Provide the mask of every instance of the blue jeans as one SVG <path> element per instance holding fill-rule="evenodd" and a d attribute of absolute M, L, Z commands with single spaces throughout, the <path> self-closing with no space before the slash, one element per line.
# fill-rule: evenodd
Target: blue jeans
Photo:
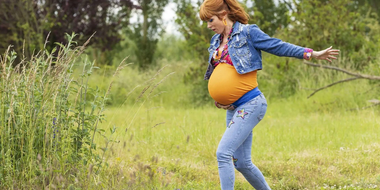
<path fill-rule="evenodd" d="M 267 101 L 262 93 L 251 100 L 233 110 L 227 110 L 227 128 L 220 142 L 216 153 L 217 157 L 220 181 L 222 190 L 230 190 L 234 189 L 234 184 L 235 178 L 234 167 L 243 174 L 247 181 L 257 190 L 270 190 L 270 188 L 265 180 L 263 175 L 259 169 L 252 163 L 251 158 L 252 136 L 252 130 L 263 118 L 267 109 Z"/>

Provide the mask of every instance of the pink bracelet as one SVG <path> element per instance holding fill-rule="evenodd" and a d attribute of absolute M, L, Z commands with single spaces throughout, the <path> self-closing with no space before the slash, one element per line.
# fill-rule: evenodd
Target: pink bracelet
<path fill-rule="evenodd" d="M 311 60 L 312 56 L 311 58 L 313 50 L 314 49 L 307 48 L 306 47 L 304 51 L 303 58 L 306 60 Z"/>

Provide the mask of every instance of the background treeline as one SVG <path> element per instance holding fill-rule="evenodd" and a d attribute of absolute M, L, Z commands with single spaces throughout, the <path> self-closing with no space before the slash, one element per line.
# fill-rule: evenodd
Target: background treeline
<path fill-rule="evenodd" d="M 113 67 L 126 57 L 131 62 L 142 71 L 155 68 L 162 59 L 176 62 L 191 60 L 190 66 L 187 70 L 183 79 L 184 83 L 192 87 L 190 99 L 194 105 L 202 105 L 210 100 L 207 91 L 207 81 L 203 81 L 203 75 L 207 65 L 207 49 L 210 39 L 213 34 L 199 18 L 197 14 L 202 0 L 140 0 L 136 1 L 126 0 L 95 0 L 81 1 L 67 0 L 63 1 L 53 0 L 42 1 L 36 0 L 0 0 L 0 6 L 1 10 L 0 15 L 0 52 L 4 52 L 10 44 L 14 50 L 23 56 L 18 56 L 18 60 L 30 58 L 33 53 L 45 48 L 49 52 L 56 46 L 55 42 L 66 44 L 65 33 L 75 33 L 79 35 L 77 40 L 80 45 L 94 34 L 94 38 L 90 42 L 87 52 L 91 59 L 96 60 L 96 65 Z M 324 0 L 284 0 L 280 1 L 268 0 L 241 0 L 242 5 L 250 15 L 249 23 L 256 24 L 265 32 L 270 35 L 295 44 L 319 50 L 331 45 L 340 50 L 345 60 L 333 63 L 346 68 L 350 68 L 362 71 L 371 67 L 372 63 L 377 63 L 379 50 L 380 29 L 379 25 L 380 3 L 375 0 L 338 0 L 334 1 Z M 273 90 L 273 95 L 284 97 L 294 94 L 297 88 L 299 75 L 295 71 L 299 61 L 292 59 L 277 58 L 270 55 L 263 55 L 269 58 L 264 59 L 264 66 L 272 69 L 263 69 L 261 87 Z M 162 22 L 162 14 L 165 6 L 170 3 L 175 4 L 175 26 L 178 32 L 165 34 L 165 28 L 168 24 Z M 125 96 L 115 91 L 112 103 L 117 104 L 124 101 Z"/>
<path fill-rule="evenodd" d="M 124 53 L 138 57 L 138 65 L 143 68 L 149 67 L 153 61 L 158 42 L 162 43 L 165 39 L 161 38 L 166 26 L 161 19 L 164 7 L 168 4 L 169 0 L 156 1 L 152 0 L 117 0 L 94 0 L 80 1 L 66 0 L 62 1 L 56 0 L 20 0 L 16 1 L 6 0 L 0 0 L 1 41 L 0 46 L 1 53 L 5 51 L 10 44 L 18 52 L 24 52 L 25 57 L 30 57 L 32 53 L 44 48 L 51 51 L 55 42 L 67 43 L 64 33 L 75 33 L 79 35 L 78 43 L 83 44 L 92 34 L 96 35 L 89 44 L 92 48 L 93 58 L 98 58 L 98 65 L 111 65 L 116 53 L 122 51 L 130 46 L 135 46 Z M 358 53 L 362 50 L 369 53 L 373 57 L 378 38 L 378 26 L 380 10 L 378 0 L 340 0 L 336 1 L 322 0 L 303 1 L 241 0 L 242 4 L 251 17 L 249 23 L 255 23 L 268 34 L 299 45 L 320 49 L 324 48 L 327 44 L 331 44 L 340 49 L 346 54 L 355 59 L 357 68 L 363 67 L 367 61 L 360 60 Z M 188 47 L 182 54 L 187 54 L 204 59 L 204 50 L 207 46 L 212 32 L 205 27 L 205 23 L 200 21 L 197 15 L 202 0 L 172 0 L 176 8 L 176 26 L 181 34 L 180 42 L 186 44 L 179 48 Z M 135 22 L 131 23 L 131 14 L 134 18 Z"/>
<path fill-rule="evenodd" d="M 139 46 L 132 53 L 144 58 L 138 63 L 143 69 L 152 62 L 152 56 L 154 53 L 158 38 L 162 32 L 160 18 L 164 7 L 168 1 L 164 0 L 157 1 L 151 0 L 140 0 L 136 1 L 128 0 L 88 0 L 84 1 L 66 0 L 19 0 L 15 1 L 9 0 L 0 0 L 0 19 L 1 23 L 0 28 L 0 37 L 2 40 L 0 44 L 0 51 L 4 53 L 9 45 L 13 45 L 12 49 L 20 53 L 22 52 L 29 59 L 34 52 L 46 48 L 49 52 L 56 46 L 55 42 L 66 44 L 69 39 L 65 39 L 65 33 L 75 33 L 79 35 L 77 42 L 82 45 L 88 38 L 94 34 L 95 38 L 92 39 L 89 45 L 92 47 L 92 57 L 98 60 L 98 65 L 111 65 L 114 54 L 122 49 L 121 43 L 126 36 Z M 137 12 L 139 22 L 131 24 L 130 19 L 132 11 Z"/>

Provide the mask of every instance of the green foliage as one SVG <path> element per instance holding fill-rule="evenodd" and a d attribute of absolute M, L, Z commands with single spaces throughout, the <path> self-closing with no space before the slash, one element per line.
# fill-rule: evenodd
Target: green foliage
<path fill-rule="evenodd" d="M 213 101 L 209 95 L 208 90 L 208 81 L 203 79 L 203 76 L 205 72 L 206 68 L 202 65 L 198 66 L 195 66 L 191 67 L 184 77 L 184 83 L 192 86 L 192 91 L 191 89 L 192 97 L 191 97 L 193 104 L 193 106 L 197 107 L 198 106 L 202 106 L 206 104 L 210 104 Z"/>
<path fill-rule="evenodd" d="M 38 16 L 35 12 L 35 2 L 27 0 L 13 1 L 4 0 L 0 0 L 0 18 L 1 22 L 0 29 L 0 39 L 2 39 L 0 43 L 0 52 L 5 52 L 10 44 L 15 52 L 23 52 L 23 57 L 17 57 L 18 60 L 15 62 L 18 62 L 25 57 L 30 58 L 33 52 L 38 49 L 42 49 L 43 45 L 43 34 L 40 26 L 39 25 L 39 20 Z"/>
<path fill-rule="evenodd" d="M 380 36 L 380 26 L 377 20 L 371 17 L 371 12 L 367 12 L 363 15 L 357 10 L 369 10 L 366 4 L 361 7 L 354 6 L 355 4 L 353 0 L 342 0 L 330 1 L 310 0 L 297 3 L 294 0 L 295 8 L 292 14 L 293 20 L 290 24 L 291 27 L 286 28 L 283 33 L 278 34 L 280 38 L 295 44 L 312 48 L 316 50 L 321 50 L 326 48 L 331 45 L 335 48 L 340 49 L 342 56 L 348 57 L 352 61 L 353 65 L 347 65 L 348 62 L 342 65 L 346 67 L 352 67 L 356 69 L 362 69 L 366 66 L 374 59 L 378 52 Z M 363 58 L 363 52 L 367 55 Z"/>
<path fill-rule="evenodd" d="M 177 17 L 176 22 L 179 28 L 179 30 L 185 38 L 187 48 L 184 50 L 191 53 L 193 57 L 192 58 L 196 63 L 189 71 L 184 78 L 185 83 L 190 84 L 193 88 L 192 92 L 194 105 L 201 105 L 211 100 L 208 94 L 207 83 L 203 78 L 208 65 L 208 60 L 209 52 L 207 51 L 211 38 L 215 34 L 211 30 L 207 28 L 207 23 L 200 20 L 198 16 L 199 8 L 203 1 L 199 0 L 195 4 L 190 0 L 176 0 L 177 6 Z"/>
<path fill-rule="evenodd" d="M 173 34 L 167 34 L 163 35 L 159 42 L 157 46 L 156 54 L 154 59 L 163 60 L 161 59 L 170 60 L 170 62 L 187 61 L 192 59 L 193 55 L 190 51 L 185 40 L 181 37 Z"/>
<path fill-rule="evenodd" d="M 109 83 L 113 81 L 112 85 L 113 89 L 108 96 L 107 105 L 110 106 L 116 106 L 133 105 L 137 106 L 141 104 L 146 104 L 158 106 L 173 107 L 178 107 L 178 105 L 192 105 L 191 98 L 191 86 L 187 85 L 183 83 L 183 77 L 192 63 L 188 60 L 174 61 L 168 61 L 167 59 L 163 59 L 158 62 L 157 68 L 151 68 L 143 71 L 138 68 L 131 65 L 122 70 L 119 75 L 123 77 L 112 78 L 112 71 L 116 69 L 113 67 L 103 67 L 99 70 L 94 72 L 92 77 L 89 81 L 90 87 L 94 88 L 97 87 L 102 91 L 107 90 Z"/>
<path fill-rule="evenodd" d="M 356 0 L 359 5 L 359 6 L 365 4 L 363 3 L 367 3 L 369 5 L 366 7 L 370 7 L 373 12 L 375 12 L 377 15 L 377 19 L 380 23 L 380 1 L 376 0 Z"/>
<path fill-rule="evenodd" d="M 56 44 L 61 49 L 57 52 L 55 47 L 51 52 L 42 51 L 35 55 L 25 64 L 20 63 L 13 67 L 17 54 L 8 50 L 0 59 L 1 74 L 0 93 L 0 151 L 0 188 L 14 188 L 18 189 L 44 187 L 50 184 L 53 179 L 64 177 L 68 183 L 73 183 L 78 174 L 74 171 L 86 170 L 89 165 L 98 170 L 102 165 L 102 159 L 95 141 L 95 134 L 106 135 L 104 129 L 98 129 L 98 124 L 104 120 L 103 112 L 108 92 L 102 94 L 98 88 L 89 88 L 87 81 L 95 68 L 94 63 L 89 63 L 84 59 L 83 71 L 78 78 L 74 80 L 73 69 L 85 47 L 74 48 L 75 43 L 73 39 L 75 35 L 67 35 L 68 45 Z M 69 181 L 68 177 L 75 177 Z M 115 131 L 111 129 L 111 135 Z"/>
<path fill-rule="evenodd" d="M 136 54 L 138 64 L 141 69 L 146 69 L 154 63 L 153 58 L 157 47 L 158 39 L 162 35 L 163 30 L 160 26 L 161 17 L 163 10 L 165 6 L 168 2 L 168 0 L 138 0 L 139 5 L 140 3 L 142 14 L 142 22 L 139 16 L 139 22 L 133 26 L 132 30 L 132 34 L 130 39 L 134 41 L 137 47 L 135 50 L 135 56 Z"/>
<path fill-rule="evenodd" d="M 188 51 L 192 52 L 195 57 L 200 57 L 201 60 L 207 63 L 208 59 L 208 53 L 207 49 L 209 45 L 211 38 L 215 33 L 207 28 L 207 23 L 200 20 L 198 16 L 200 4 L 204 1 L 200 0 L 196 1 L 196 3 L 191 3 L 194 1 L 188 0 L 176 0 L 177 6 L 177 18 L 175 21 L 178 26 L 179 30 L 184 37 L 188 46 Z"/>
<path fill-rule="evenodd" d="M 128 26 L 131 10 L 139 7 L 134 6 L 131 0 L 120 0 L 116 1 L 108 0 L 88 0 L 84 1 L 70 0 L 63 1 L 55 0 L 47 0 L 43 1 L 35 0 L 21 0 L 17 1 L 5 0 L 0 0 L 0 18 L 1 22 L 0 29 L 0 36 L 3 40 L 0 44 L 0 52 L 4 52 L 10 44 L 13 45 L 14 50 L 18 52 L 22 52 L 26 59 L 30 59 L 33 52 L 45 48 L 50 52 L 55 46 L 54 42 L 68 43 L 63 34 L 75 32 L 80 36 L 77 40 L 80 44 L 84 43 L 95 33 L 96 38 L 92 40 L 90 45 L 95 48 L 101 50 L 96 55 L 100 63 L 109 64 L 112 62 L 112 54 L 111 50 L 118 44 L 121 38 L 120 32 L 120 28 Z M 18 58 L 23 59 L 24 57 Z"/>
<path fill-rule="evenodd" d="M 273 0 L 244 0 L 243 6 L 245 6 L 245 8 L 250 17 L 249 23 L 253 24 L 257 24 L 260 28 L 262 30 L 266 33 L 271 36 L 275 34 L 278 30 L 283 29 L 287 27 L 290 21 L 290 17 L 289 10 L 287 6 L 286 2 L 280 1 L 277 2 L 277 6 Z M 248 3 L 252 5 L 252 7 L 247 7 Z"/>
<path fill-rule="evenodd" d="M 340 55 L 337 61 L 333 61 L 333 65 L 339 66 L 351 70 L 358 70 L 376 75 L 373 71 L 379 61 L 378 56 L 378 50 L 380 37 L 379 32 L 380 27 L 377 21 L 366 5 L 362 5 L 358 6 L 354 1 L 348 0 L 327 1 L 319 0 L 313 0 L 309 1 L 303 1 L 299 3 L 293 2 L 295 6 L 292 11 L 292 20 L 287 28 L 279 31 L 275 36 L 285 41 L 302 46 L 312 48 L 315 50 L 321 50 L 331 46 L 341 50 Z M 317 85 L 313 88 L 318 88 L 329 84 L 322 81 L 320 77 L 326 77 L 334 78 L 338 81 L 344 78 L 336 78 L 337 72 L 329 72 L 329 75 L 320 76 L 321 74 L 320 70 L 312 69 L 305 69 L 305 66 L 298 66 L 302 63 L 296 59 L 276 57 L 265 53 L 263 55 L 263 70 L 259 72 L 259 84 L 260 88 L 275 97 L 290 97 L 300 90 L 302 82 L 312 79 Z M 365 14 L 361 14 L 365 10 Z"/>

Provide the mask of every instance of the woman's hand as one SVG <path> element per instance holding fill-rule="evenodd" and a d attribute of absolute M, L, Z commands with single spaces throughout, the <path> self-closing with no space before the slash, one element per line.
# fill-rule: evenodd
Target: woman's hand
<path fill-rule="evenodd" d="M 230 104 L 231 105 L 223 105 L 215 101 L 215 105 L 217 108 L 221 108 L 227 110 L 233 110 L 236 108 L 234 106 Z"/>
<path fill-rule="evenodd" d="M 311 57 L 312 55 L 312 58 L 323 60 L 328 60 L 326 61 L 332 62 L 331 58 L 332 59 L 338 59 L 333 55 L 339 55 L 339 50 L 335 49 L 332 49 L 332 46 L 324 50 L 318 51 L 313 51 Z"/>

